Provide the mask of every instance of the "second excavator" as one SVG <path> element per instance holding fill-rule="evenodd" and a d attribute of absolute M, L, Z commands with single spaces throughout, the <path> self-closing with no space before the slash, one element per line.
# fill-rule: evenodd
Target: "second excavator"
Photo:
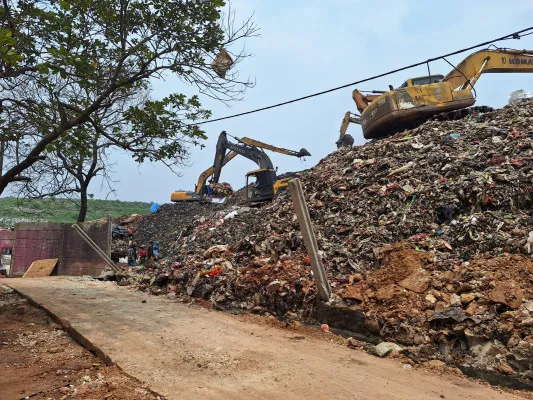
<path fill-rule="evenodd" d="M 438 113 L 457 110 L 472 106 L 475 102 L 475 92 L 474 85 L 482 74 L 489 73 L 522 73 L 533 72 L 533 50 L 486 49 L 471 54 L 466 58 L 447 75 L 432 75 L 409 79 L 396 89 L 391 86 L 389 91 L 363 96 L 356 88 L 352 96 L 361 115 L 354 115 L 348 112 L 344 117 L 337 146 L 339 147 L 351 143 L 353 139 L 345 139 L 347 129 L 350 122 L 362 125 L 363 135 L 366 139 L 378 139 L 402 130 L 411 128 L 418 123 Z"/>
<path fill-rule="evenodd" d="M 233 143 L 228 140 L 226 131 L 222 131 L 217 142 L 215 157 L 213 166 L 204 171 L 200 176 L 194 192 L 174 192 L 171 196 L 171 201 L 175 202 L 188 201 L 209 201 L 207 179 L 212 176 L 210 183 L 219 183 L 222 167 L 238 155 L 245 157 L 255 162 L 260 168 L 246 173 L 246 189 L 247 187 L 246 199 L 248 203 L 257 203 L 272 200 L 277 193 L 288 185 L 289 178 L 277 179 L 276 171 L 270 159 L 263 149 L 300 158 L 312 155 L 304 148 L 298 151 L 291 150 L 274 146 L 248 137 L 236 138 L 237 143 Z"/>

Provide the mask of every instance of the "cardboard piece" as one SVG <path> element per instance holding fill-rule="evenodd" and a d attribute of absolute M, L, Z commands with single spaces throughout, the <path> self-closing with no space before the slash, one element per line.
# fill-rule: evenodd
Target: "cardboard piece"
<path fill-rule="evenodd" d="M 55 258 L 53 259 L 46 259 L 34 261 L 26 272 L 23 276 L 23 278 L 40 277 L 50 276 L 56 265 L 59 259 Z"/>

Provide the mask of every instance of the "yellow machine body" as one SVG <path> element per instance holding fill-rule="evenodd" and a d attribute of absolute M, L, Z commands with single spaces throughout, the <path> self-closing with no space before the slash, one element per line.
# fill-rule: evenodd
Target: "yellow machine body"
<path fill-rule="evenodd" d="M 341 139 L 345 134 L 350 122 L 361 124 L 364 137 L 368 139 L 377 139 L 411 127 L 415 124 L 441 112 L 458 110 L 471 106 L 475 103 L 475 95 L 474 85 L 482 74 L 489 73 L 524 73 L 533 72 L 533 50 L 486 49 L 471 54 L 458 65 L 446 76 L 434 75 L 409 79 L 398 88 L 390 90 L 378 96 L 362 96 L 356 88 L 352 95 L 354 100 L 361 115 L 350 118 L 349 112 L 345 115 L 341 129 Z"/>

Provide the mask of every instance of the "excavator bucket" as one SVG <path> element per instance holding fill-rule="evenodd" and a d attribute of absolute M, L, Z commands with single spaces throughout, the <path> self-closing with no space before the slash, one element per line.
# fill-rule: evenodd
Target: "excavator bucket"
<path fill-rule="evenodd" d="M 311 156 L 311 155 L 305 148 L 301 148 L 297 155 L 298 158 L 302 157 Z"/>
<path fill-rule="evenodd" d="M 354 146 L 353 145 L 354 143 L 354 139 L 350 134 L 346 134 L 336 142 L 337 148 Z"/>
<path fill-rule="evenodd" d="M 359 116 L 355 115 L 348 111 L 344 116 L 341 125 L 339 138 L 336 143 L 337 148 L 353 146 L 354 140 L 351 135 L 346 133 L 349 125 L 351 123 L 361 124 L 361 120 Z"/>

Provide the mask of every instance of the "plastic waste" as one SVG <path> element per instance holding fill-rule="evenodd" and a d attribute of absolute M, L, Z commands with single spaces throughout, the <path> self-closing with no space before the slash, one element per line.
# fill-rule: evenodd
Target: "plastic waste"
<path fill-rule="evenodd" d="M 224 217 L 224 220 L 229 220 L 233 219 L 236 215 L 238 215 L 237 211 L 233 211 L 229 213 Z"/>
<path fill-rule="evenodd" d="M 150 211 L 153 213 L 157 212 L 160 208 L 160 205 L 157 203 L 153 203 L 150 208 Z"/>
<path fill-rule="evenodd" d="M 533 98 L 533 93 L 527 90 L 521 89 L 514 91 L 509 95 L 509 104 L 516 102 L 520 100 L 529 98 Z"/>
<path fill-rule="evenodd" d="M 448 138 L 455 140 L 460 139 L 461 135 L 462 134 L 456 133 L 450 133 L 448 136 Z"/>
<path fill-rule="evenodd" d="M 211 277 L 213 277 L 222 273 L 224 271 L 220 268 L 219 268 L 212 270 L 208 275 Z"/>

